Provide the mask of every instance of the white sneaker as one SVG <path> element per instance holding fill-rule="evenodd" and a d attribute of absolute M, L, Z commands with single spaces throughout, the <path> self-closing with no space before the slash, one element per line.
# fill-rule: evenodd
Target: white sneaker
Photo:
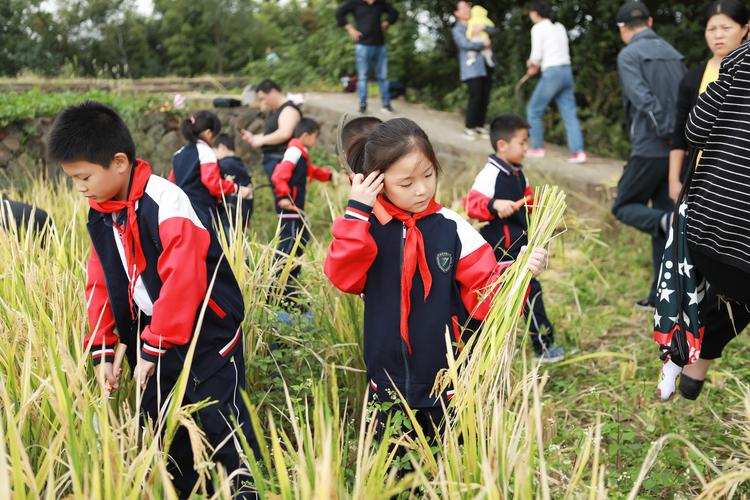
<path fill-rule="evenodd" d="M 465 129 L 464 132 L 464 137 L 469 140 L 475 140 L 477 137 L 478 133 L 473 129 Z"/>
<path fill-rule="evenodd" d="M 582 164 L 586 162 L 587 160 L 587 156 L 585 152 L 581 151 L 580 152 L 574 153 L 573 153 L 569 156 L 567 160 L 569 163 L 576 164 Z"/>
<path fill-rule="evenodd" d="M 489 131 L 484 127 L 476 127 L 474 130 L 479 134 L 483 136 L 487 136 L 489 135 Z"/>
<path fill-rule="evenodd" d="M 527 153 L 526 154 L 527 157 L 536 158 L 544 158 L 546 153 L 544 148 L 539 148 L 537 149 L 528 149 Z"/>

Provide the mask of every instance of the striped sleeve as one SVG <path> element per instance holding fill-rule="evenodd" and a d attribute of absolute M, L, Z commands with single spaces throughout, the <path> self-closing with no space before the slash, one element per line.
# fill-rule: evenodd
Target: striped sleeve
<path fill-rule="evenodd" d="M 727 56 L 722 62 L 718 80 L 709 84 L 704 93 L 700 95 L 689 116 L 685 132 L 688 141 L 699 147 L 704 146 L 712 129 L 720 110 L 734 79 L 738 66 L 743 62 L 748 50 L 748 44 L 746 43 Z"/>
<path fill-rule="evenodd" d="M 90 349 L 94 366 L 102 362 L 114 362 L 114 349 L 119 340 L 118 336 L 115 332 L 115 325 L 114 316 L 109 301 L 103 268 L 92 244 L 91 252 L 87 264 L 87 278 L 86 293 L 88 320 L 90 330 L 84 341 L 84 347 Z"/>
<path fill-rule="evenodd" d="M 495 189 L 497 177 L 499 170 L 495 167 L 488 164 L 479 172 L 468 194 L 463 200 L 464 208 L 470 218 L 482 221 L 488 221 L 494 219 L 497 214 L 494 210 L 493 205 L 495 199 Z"/>
<path fill-rule="evenodd" d="M 512 262 L 497 262 L 491 246 L 482 237 L 467 221 L 451 210 L 444 208 L 439 213 L 456 223 L 457 235 L 461 246 L 461 250 L 456 271 L 456 280 L 459 285 L 461 297 L 465 307 L 471 316 L 476 319 L 483 320 L 488 314 L 492 299 L 500 288 L 492 286 Z"/>
<path fill-rule="evenodd" d="M 369 217 L 373 208 L 364 204 L 350 200 L 347 206 L 345 216 L 335 219 L 332 230 L 333 237 L 324 265 L 324 272 L 335 287 L 345 292 L 358 294 L 363 292 L 366 282 L 367 274 L 377 255 L 377 245 L 370 232 L 370 226 Z"/>
<path fill-rule="evenodd" d="M 209 233 L 200 221 L 187 196 L 181 189 L 153 175 L 145 191 L 159 205 L 158 220 L 159 239 L 163 250 L 157 261 L 157 271 L 163 283 L 159 295 L 154 303 L 151 323 L 143 331 L 141 335 L 143 342 L 141 357 L 148 361 L 155 361 L 175 345 L 184 345 L 192 339 L 197 312 L 207 293 L 207 270 L 206 259 L 210 242 Z"/>
<path fill-rule="evenodd" d="M 202 184 L 207 188 L 211 195 L 219 198 L 223 195 L 228 195 L 235 194 L 238 189 L 237 185 L 232 181 L 221 177 L 218 161 L 213 150 L 206 144 L 198 141 L 197 147 L 200 165 L 200 176 Z"/>

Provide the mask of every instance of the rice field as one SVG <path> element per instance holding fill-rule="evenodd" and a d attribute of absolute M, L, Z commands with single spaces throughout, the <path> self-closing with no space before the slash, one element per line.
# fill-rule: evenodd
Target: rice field
<path fill-rule="evenodd" d="M 273 263 L 274 227 L 268 191 L 259 191 L 254 227 L 225 248 L 244 293 L 247 397 L 261 445 L 261 457 L 245 463 L 262 498 L 689 498 L 746 497 L 750 495 L 750 395 L 747 339 L 736 339 L 716 368 L 699 402 L 660 402 L 653 396 L 659 370 L 647 315 L 633 311 L 630 304 L 648 283 L 649 253 L 645 237 L 617 226 L 599 210 L 574 201 L 565 213 L 562 194 L 551 189 L 533 223 L 532 238 L 553 251 L 551 270 L 542 277 L 547 304 L 561 344 L 579 351 L 557 366 L 536 366 L 523 333 L 526 327 L 518 312 L 528 276 L 521 272 L 509 273 L 482 336 L 476 337 L 450 365 L 444 380 L 461 388 L 447 410 L 446 432 L 436 444 L 427 441 L 409 409 L 393 418 L 379 441 L 366 401 L 361 343 L 362 307 L 360 299 L 336 292 L 321 273 L 332 219 L 342 211 L 348 189 L 340 185 L 314 185 L 308 215 L 314 238 L 302 260 L 304 291 L 314 319 L 286 325 L 274 320 L 279 289 L 293 263 L 288 262 L 279 279 Z M 140 394 L 129 380 L 108 400 L 96 381 L 81 339 L 86 331 L 84 288 L 86 255 L 90 246 L 85 227 L 87 205 L 63 180 L 18 182 L 8 194 L 48 209 L 56 225 L 43 239 L 26 231 L 0 235 L 0 498 L 174 498 L 161 445 L 153 436 L 162 429 L 168 443 L 177 425 L 187 425 L 204 479 L 195 497 L 206 498 L 205 484 L 215 484 L 214 498 L 230 498 L 227 473 L 213 465 L 210 451 L 191 415 L 196 408 L 170 404 L 156 429 L 143 429 L 137 411 Z M 407 452 L 394 453 L 396 443 Z"/>

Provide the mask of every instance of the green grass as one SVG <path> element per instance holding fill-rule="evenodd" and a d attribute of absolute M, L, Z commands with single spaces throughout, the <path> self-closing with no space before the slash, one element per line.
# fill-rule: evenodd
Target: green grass
<path fill-rule="evenodd" d="M 0 127 L 32 118 L 54 116 L 65 108 L 86 100 L 95 100 L 116 108 L 122 114 L 138 113 L 158 109 L 165 104 L 157 97 L 134 93 L 127 93 L 119 94 L 108 91 L 95 90 L 86 92 L 45 92 L 36 88 L 30 91 L 20 92 L 4 92 L 0 94 Z"/>
<path fill-rule="evenodd" d="M 271 264 L 275 223 L 268 189 L 259 189 L 251 232 L 227 251 L 246 300 L 245 343 L 248 395 L 265 447 L 260 462 L 254 465 L 263 494 L 278 498 L 417 496 L 429 497 L 624 498 L 633 493 L 645 498 L 686 498 L 718 490 L 702 485 L 720 478 L 686 442 L 669 437 L 636 491 L 632 489 L 654 442 L 672 433 L 693 444 L 746 497 L 750 435 L 750 397 L 738 381 L 750 380 L 748 338 L 738 337 L 710 373 L 710 380 L 697 403 L 676 398 L 664 404 L 654 396 L 661 365 L 651 336 L 651 316 L 634 310 L 631 303 L 646 294 L 650 277 L 649 239 L 614 222 L 605 212 L 586 206 L 571 206 L 566 215 L 567 230 L 552 246 L 552 268 L 541 278 L 548 310 L 562 345 L 580 350 L 568 364 L 533 369 L 522 335 L 501 344 L 497 361 L 506 389 L 465 405 L 455 423 L 463 438 L 454 431 L 440 445 L 436 458 L 418 439 L 408 442 L 415 472 L 396 477 L 388 444 L 376 444 L 361 411 L 365 386 L 361 348 L 362 308 L 361 299 L 335 291 L 322 274 L 322 263 L 330 236 L 330 220 L 342 211 L 347 188 L 313 183 L 306 208 L 315 238 L 303 260 L 304 287 L 316 319 L 310 324 L 281 325 L 272 320 L 277 281 Z M 31 190 L 15 194 L 49 210 L 58 223 L 56 236 L 42 249 L 33 239 L 3 234 L 0 238 L 0 260 L 13 263 L 0 271 L 0 497 L 33 498 L 41 496 L 157 498 L 170 495 L 163 459 L 148 438 L 140 445 L 135 438 L 134 386 L 127 383 L 107 410 L 80 342 L 86 327 L 83 293 L 85 256 L 89 248 L 85 227 L 85 202 L 67 187 L 36 183 Z M 96 412 L 107 431 L 99 436 L 89 423 Z M 320 164 L 333 164 L 333 156 L 315 150 L 312 157 Z M 171 422 L 190 420 L 184 411 L 173 416 Z M 255 179 L 265 178 L 258 168 Z"/>

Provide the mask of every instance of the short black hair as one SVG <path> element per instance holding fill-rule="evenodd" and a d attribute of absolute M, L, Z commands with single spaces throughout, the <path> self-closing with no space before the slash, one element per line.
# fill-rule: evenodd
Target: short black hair
<path fill-rule="evenodd" d="M 62 163 L 78 161 L 87 161 L 108 169 L 116 153 L 124 153 L 131 163 L 135 163 L 136 148 L 131 134 L 126 124 L 115 110 L 101 103 L 90 100 L 63 110 L 56 118 L 49 133 L 46 150 L 48 161 L 52 163 Z"/>
<path fill-rule="evenodd" d="M 363 173 L 364 161 L 364 146 L 371 132 L 381 124 L 382 120 L 373 116 L 361 116 L 353 119 L 345 124 L 340 132 L 342 148 L 350 167 L 354 173 Z"/>
<path fill-rule="evenodd" d="M 750 13 L 744 3 L 744 2 L 737 0 L 715 0 L 708 8 L 706 12 L 706 23 L 715 15 L 723 14 L 729 17 L 738 24 L 742 25 L 746 25 L 750 19 Z"/>
<path fill-rule="evenodd" d="M 294 130 L 293 134 L 295 138 L 299 138 L 303 133 L 312 134 L 320 131 L 320 126 L 318 122 L 311 118 L 303 117 L 297 125 Z"/>
<path fill-rule="evenodd" d="M 648 19 L 635 19 L 624 23 L 624 25 L 628 30 L 632 31 L 638 28 L 643 27 L 648 27 Z"/>
<path fill-rule="evenodd" d="M 216 147 L 223 145 L 230 150 L 235 150 L 235 141 L 229 134 L 223 133 L 217 136 L 214 140 L 213 146 Z"/>
<path fill-rule="evenodd" d="M 529 3 L 527 7 L 528 11 L 531 12 L 535 11 L 541 17 L 547 19 L 552 19 L 554 15 L 553 11 L 551 7 L 547 1 L 543 0 L 534 0 Z"/>
<path fill-rule="evenodd" d="M 490 127 L 490 140 L 492 148 L 495 149 L 498 141 L 503 140 L 509 142 L 518 130 L 525 129 L 529 129 L 530 127 L 527 121 L 519 115 L 512 113 L 501 113 L 492 120 Z"/>
<path fill-rule="evenodd" d="M 254 90 L 257 92 L 269 93 L 273 90 L 282 91 L 282 87 L 275 81 L 271 79 L 264 79 L 256 85 Z"/>

